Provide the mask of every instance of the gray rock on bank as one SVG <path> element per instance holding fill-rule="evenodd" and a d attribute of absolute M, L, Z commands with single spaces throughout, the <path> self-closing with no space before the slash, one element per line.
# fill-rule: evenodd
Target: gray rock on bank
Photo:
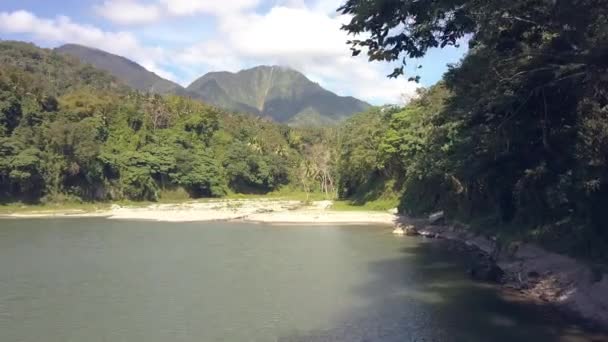
<path fill-rule="evenodd" d="M 501 282 L 507 287 L 520 291 L 524 295 L 555 305 L 608 328 L 608 274 L 602 272 L 583 262 L 567 256 L 547 251 L 536 245 L 528 243 L 512 243 L 507 246 L 500 246 L 494 237 L 485 237 L 473 234 L 462 228 L 437 225 L 427 225 L 417 230 L 419 235 L 430 238 L 441 238 L 459 242 L 473 254 L 473 260 L 468 270 L 469 274 L 475 279 L 484 281 Z"/>

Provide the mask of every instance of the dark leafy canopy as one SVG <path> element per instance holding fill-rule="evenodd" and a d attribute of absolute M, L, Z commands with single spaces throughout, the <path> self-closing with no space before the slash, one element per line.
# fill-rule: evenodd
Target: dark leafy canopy
<path fill-rule="evenodd" d="M 339 10 L 354 17 L 343 29 L 354 34 L 367 33 L 369 38 L 351 41 L 355 53 L 365 49 L 372 60 L 394 61 L 404 57 L 420 57 L 430 48 L 457 44 L 462 37 L 469 39 L 470 51 L 460 64 L 452 67 L 445 76 L 443 84 L 431 89 L 408 107 L 388 118 L 386 133 L 377 140 L 382 162 L 379 170 L 393 169 L 403 186 L 402 210 L 416 215 L 443 208 L 454 218 L 481 223 L 484 227 L 511 226 L 501 232 L 522 233 L 556 247 L 595 256 L 608 254 L 608 235 L 606 209 L 608 205 L 608 18 L 608 0 L 516 0 L 512 1 L 484 0 L 424 1 L 350 0 Z M 402 65 L 391 76 L 402 75 Z"/>
<path fill-rule="evenodd" d="M 589 44 L 605 37 L 606 7 L 608 3 L 604 0 L 520 0 L 512 1 L 490 0 L 456 0 L 434 1 L 388 0 L 350 0 L 338 9 L 341 13 L 353 16 L 352 20 L 342 28 L 355 36 L 364 32 L 369 34 L 369 38 L 350 40 L 354 54 L 359 54 L 362 49 L 366 50 L 371 60 L 395 61 L 403 57 L 416 58 L 423 57 L 429 48 L 457 45 L 460 39 L 469 35 L 473 36 L 473 45 L 493 41 L 496 48 L 501 52 L 521 48 L 521 43 L 529 44 L 533 47 L 544 42 L 555 47 L 560 47 L 560 53 L 554 56 L 558 60 L 569 59 L 581 62 L 599 62 L 606 53 L 606 46 Z M 398 76 L 404 73 L 402 65 L 390 76 Z M 590 38 L 585 45 L 578 45 L 586 38 Z"/>
<path fill-rule="evenodd" d="M 250 116 L 230 114 L 195 101 L 177 96 L 163 96 L 141 93 L 129 89 L 107 74 L 49 50 L 18 42 L 0 42 L 0 163 L 0 197 L 1 201 L 115 200 L 119 199 L 156 200 L 165 192 L 181 189 L 192 197 L 222 196 L 229 191 L 265 193 L 299 181 L 294 179 L 307 147 L 314 143 L 305 141 L 311 134 Z"/>

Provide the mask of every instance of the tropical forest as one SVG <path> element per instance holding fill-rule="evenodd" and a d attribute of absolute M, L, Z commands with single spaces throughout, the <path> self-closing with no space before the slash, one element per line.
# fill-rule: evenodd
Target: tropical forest
<path fill-rule="evenodd" d="M 54 48 L 15 39 L 0 40 L 0 210 L 73 205 L 143 205 L 248 198 L 261 201 L 271 198 L 296 199 L 308 204 L 330 201 L 335 211 L 396 214 L 415 222 L 439 215 L 443 224 L 488 238 L 492 243 L 507 246 L 514 241 L 529 243 L 592 265 L 598 284 L 608 259 L 608 6 L 607 0 L 444 0 L 440 1 L 344 0 L 331 12 L 347 19 L 339 29 L 349 37 L 347 58 L 364 58 L 391 68 L 382 78 L 406 80 L 417 86 L 414 95 L 397 104 L 371 104 L 353 97 L 337 95 L 290 66 L 263 65 L 237 72 L 209 72 L 186 87 L 165 79 L 129 59 L 92 47 L 72 43 Z M 424 63 L 424 57 L 436 50 L 466 47 L 466 55 L 449 65 L 438 82 L 425 85 L 424 71 L 435 66 Z M 541 269 L 524 273 L 525 279 L 545 276 Z M 355 341 L 345 333 L 334 340 Z M 478 341 L 460 334 L 458 341 Z M 325 340 L 306 337 L 301 341 Z"/>

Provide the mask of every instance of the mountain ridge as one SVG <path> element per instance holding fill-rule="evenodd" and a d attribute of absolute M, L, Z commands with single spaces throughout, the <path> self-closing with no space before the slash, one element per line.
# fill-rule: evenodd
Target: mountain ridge
<path fill-rule="evenodd" d="M 106 71 L 127 85 L 137 90 L 165 95 L 172 94 L 193 98 L 224 109 L 271 118 L 275 121 L 290 124 L 324 125 L 336 123 L 369 108 L 370 104 L 350 96 L 339 96 L 307 78 L 304 74 L 290 67 L 274 65 L 270 66 L 262 65 L 236 72 L 220 71 L 209 72 L 192 82 L 187 88 L 165 79 L 127 58 L 98 49 L 76 44 L 65 44 L 53 50 L 58 53 L 71 56 L 86 64 L 90 64 L 99 69 Z"/>
<path fill-rule="evenodd" d="M 325 122 L 337 122 L 367 109 L 372 106 L 351 96 L 340 96 L 323 88 L 317 83 L 311 81 L 302 73 L 287 66 L 273 66 L 259 66 L 235 72 L 211 72 L 204 75 L 190 84 L 186 89 L 191 92 L 199 95 L 205 101 L 228 109 L 239 110 L 246 108 L 258 115 L 271 117 L 277 121 L 291 123 L 294 118 L 304 115 L 314 116 L 326 118 Z M 209 90 L 216 87 L 217 93 Z M 227 93 L 228 99 L 224 98 Z"/>
<path fill-rule="evenodd" d="M 76 44 L 66 44 L 54 49 L 55 52 L 65 55 L 71 56 L 87 64 L 90 64 L 97 68 L 108 72 L 131 87 L 138 90 L 161 94 L 170 94 L 187 95 L 185 88 L 174 82 L 167 80 L 152 72 L 135 62 L 127 58 L 104 51 L 99 49 Z"/>

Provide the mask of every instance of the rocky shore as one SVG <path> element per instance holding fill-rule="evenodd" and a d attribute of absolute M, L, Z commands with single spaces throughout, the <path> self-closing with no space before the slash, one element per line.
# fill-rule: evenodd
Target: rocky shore
<path fill-rule="evenodd" d="M 494 237 L 486 237 L 474 234 L 461 227 L 438 224 L 429 224 L 429 220 L 412 220 L 401 218 L 399 224 L 404 231 L 427 238 L 449 240 L 460 244 L 460 248 L 465 250 L 472 255 L 474 260 L 468 271 L 474 279 L 500 283 L 506 289 L 514 291 L 530 299 L 551 305 L 566 313 L 573 314 L 604 328 L 608 327 L 608 275 L 597 270 L 585 263 L 563 255 L 550 252 L 534 244 L 517 242 L 501 246 Z"/>

